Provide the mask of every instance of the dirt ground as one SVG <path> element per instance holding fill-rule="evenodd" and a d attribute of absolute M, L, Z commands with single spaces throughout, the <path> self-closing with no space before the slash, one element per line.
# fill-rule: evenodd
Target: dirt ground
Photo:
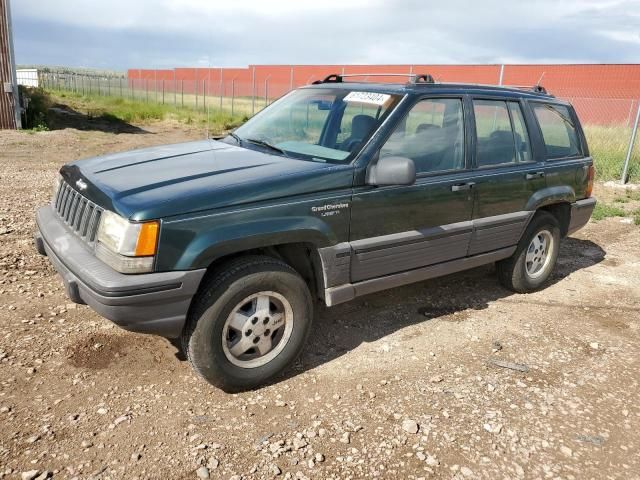
<path fill-rule="evenodd" d="M 320 307 L 312 335 L 300 361 L 278 382 L 256 391 L 230 395 L 208 385 L 194 374 L 180 352 L 167 340 L 122 331 L 84 306 L 70 304 L 51 265 L 33 249 L 34 209 L 50 199 L 55 171 L 67 160 L 148 145 L 202 138 L 203 132 L 164 122 L 125 133 L 68 129 L 41 133 L 0 132 L 0 478 L 186 479 L 191 478 L 346 478 L 640 479 L 640 228 L 623 217 L 594 222 L 564 242 L 552 284 L 536 294 L 516 295 L 500 287 L 490 266 L 373 295 L 329 309 Z M 499 361 L 517 363 L 521 371 L 499 366 Z"/>

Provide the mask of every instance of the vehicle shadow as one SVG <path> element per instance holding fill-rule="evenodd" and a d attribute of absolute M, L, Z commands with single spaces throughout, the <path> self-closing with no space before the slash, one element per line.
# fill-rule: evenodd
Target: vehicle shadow
<path fill-rule="evenodd" d="M 500 285 L 495 275 L 495 265 L 489 265 L 462 272 L 361 297 L 351 302 L 328 308 L 320 305 L 313 329 L 301 358 L 277 382 L 329 362 L 366 343 L 374 342 L 406 327 L 439 318 L 451 316 L 450 321 L 464 321 L 469 315 L 469 311 L 486 309 L 491 302 L 518 295 Z M 575 238 L 566 238 L 562 243 L 557 267 L 547 286 L 553 285 L 577 271 L 604 261 L 606 252 L 598 245 L 591 241 Z"/>
<path fill-rule="evenodd" d="M 312 331 L 300 358 L 279 377 L 269 383 L 273 385 L 338 358 L 364 343 L 374 342 L 408 326 L 450 316 L 450 321 L 464 321 L 469 315 L 469 311 L 486 309 L 491 302 L 517 295 L 501 286 L 495 275 L 495 265 L 491 264 L 462 272 L 364 296 L 347 303 L 328 308 L 319 303 Z M 600 246 L 591 241 L 575 238 L 568 238 L 563 240 L 557 266 L 552 277 L 546 286 L 554 285 L 575 272 L 603 261 L 606 253 Z M 186 360 L 184 353 L 180 351 L 177 342 L 171 342 L 179 349 L 175 354 L 178 359 Z"/>
<path fill-rule="evenodd" d="M 100 131 L 110 133 L 149 134 L 153 133 L 136 126 L 135 126 L 120 119 L 114 116 L 100 111 L 83 113 L 75 110 L 66 105 L 57 103 L 48 109 L 47 119 L 48 127 L 52 130 L 59 130 L 69 128 L 88 131 Z"/>

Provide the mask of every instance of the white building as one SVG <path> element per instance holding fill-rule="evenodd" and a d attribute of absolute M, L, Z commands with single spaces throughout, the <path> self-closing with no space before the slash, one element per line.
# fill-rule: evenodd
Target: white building
<path fill-rule="evenodd" d="M 17 69 L 16 72 L 17 81 L 18 85 L 21 85 L 29 87 L 39 87 L 38 74 L 38 69 Z"/>

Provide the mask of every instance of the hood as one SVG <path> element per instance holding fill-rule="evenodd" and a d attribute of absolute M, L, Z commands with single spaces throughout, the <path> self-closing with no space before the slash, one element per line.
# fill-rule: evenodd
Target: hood
<path fill-rule="evenodd" d="M 352 181 L 352 166 L 339 165 L 292 159 L 211 140 L 200 141 L 154 147 L 102 156 L 78 161 L 64 166 L 60 171 L 66 181 L 73 185 L 81 178 L 88 186 L 82 193 L 97 204 L 133 220 L 146 220 L 297 195 L 338 188 L 348 188 Z"/>

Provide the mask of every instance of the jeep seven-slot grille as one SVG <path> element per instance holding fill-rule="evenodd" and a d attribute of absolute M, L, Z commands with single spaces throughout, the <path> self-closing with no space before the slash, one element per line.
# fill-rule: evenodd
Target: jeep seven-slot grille
<path fill-rule="evenodd" d="M 94 242 L 103 209 L 83 196 L 75 190 L 65 181 L 61 181 L 52 203 L 54 209 L 63 222 L 76 234 L 82 239 L 91 245 Z"/>

